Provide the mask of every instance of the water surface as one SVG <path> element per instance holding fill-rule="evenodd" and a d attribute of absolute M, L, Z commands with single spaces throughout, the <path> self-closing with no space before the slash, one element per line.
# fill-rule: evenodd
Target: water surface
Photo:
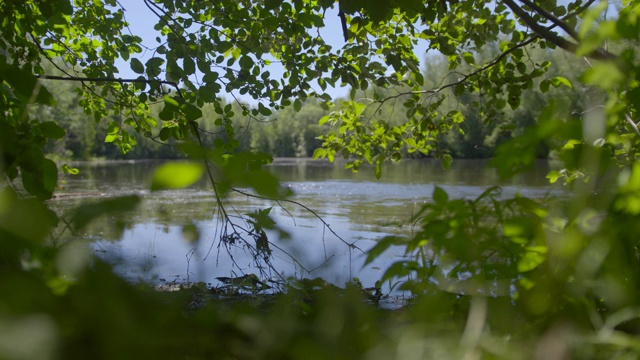
<path fill-rule="evenodd" d="M 272 208 L 270 215 L 290 237 L 282 239 L 278 231 L 267 231 L 268 239 L 282 250 L 274 249 L 272 261 L 275 268 L 262 273 L 262 277 L 322 277 L 340 286 L 356 276 L 368 287 L 379 279 L 386 267 L 404 256 L 401 248 L 391 249 L 372 264 L 363 267 L 365 252 L 386 234 L 411 234 L 411 218 L 430 198 L 436 185 L 443 188 L 451 198 L 474 198 L 493 185 L 502 185 L 504 198 L 517 194 L 537 198 L 562 193 L 562 188 L 549 186 L 545 178 L 549 168 L 546 162 L 539 162 L 531 173 L 506 181 L 500 181 L 496 171 L 485 166 L 487 162 L 476 160 L 455 160 L 451 169 L 444 171 L 436 160 L 408 161 L 385 165 L 381 179 L 376 181 L 372 167 L 364 167 L 357 174 L 339 164 L 303 159 L 279 159 L 265 169 L 277 176 L 295 195 L 290 199 L 303 204 L 314 212 L 292 203 L 257 199 L 233 193 L 225 202 L 227 210 L 239 224 L 245 224 L 239 217 L 261 209 Z M 61 211 L 76 205 L 111 197 L 138 194 L 143 199 L 136 211 L 120 217 L 104 217 L 83 232 L 83 238 L 91 240 L 96 254 L 113 265 L 116 272 L 128 279 L 156 282 L 187 281 L 202 281 L 218 285 L 214 277 L 239 275 L 246 272 L 261 273 L 243 246 L 227 247 L 220 242 L 221 224 L 211 186 L 204 180 L 187 189 L 153 192 L 148 191 L 153 169 L 162 163 L 152 161 L 128 162 L 77 163 L 80 174 L 66 179 L 67 183 L 52 205 Z M 200 237 L 198 242 L 188 242 L 184 228 L 198 230 Z M 356 247 L 347 246 L 344 242 L 353 243 Z"/>

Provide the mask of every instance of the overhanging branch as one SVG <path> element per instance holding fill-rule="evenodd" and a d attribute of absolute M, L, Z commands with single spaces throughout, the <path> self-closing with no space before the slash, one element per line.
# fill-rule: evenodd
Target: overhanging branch
<path fill-rule="evenodd" d="M 161 80 L 154 80 L 139 78 L 133 79 L 111 78 L 78 77 L 68 76 L 44 75 L 34 75 L 39 79 L 64 81 L 97 82 L 135 83 L 158 84 L 162 84 L 169 85 L 175 88 L 179 95 L 183 97 L 177 83 L 171 81 Z"/>
<path fill-rule="evenodd" d="M 480 73 L 485 71 L 499 63 L 502 59 L 517 49 L 525 46 L 540 38 L 538 35 L 534 35 L 527 40 L 517 44 L 501 53 L 501 54 L 488 63 L 476 70 L 461 77 L 459 80 L 452 83 L 441 86 L 435 89 L 421 90 L 400 93 L 396 95 L 387 97 L 378 103 L 382 104 L 386 101 L 410 94 L 436 94 L 448 88 L 454 87 L 464 82 L 470 78 Z"/>
<path fill-rule="evenodd" d="M 539 6 L 534 2 L 527 0 L 520 0 L 522 3 L 536 11 L 536 12 L 564 30 L 568 34 L 573 38 L 579 42 L 579 37 L 573 28 L 572 28 L 565 22 L 561 20 L 551 13 L 545 9 Z"/>
<path fill-rule="evenodd" d="M 561 48 L 572 53 L 576 53 L 578 50 L 579 44 L 574 43 L 569 41 L 555 33 L 548 28 L 541 25 L 535 20 L 523 9 L 512 0 L 503 0 L 503 3 L 507 5 L 521 20 L 543 39 L 548 41 Z M 612 60 L 616 58 L 616 56 L 601 48 L 599 48 L 586 55 L 589 57 L 600 60 Z M 561 22 L 561 20 L 556 18 L 557 21 Z M 548 19 L 552 21 L 555 25 L 555 21 Z"/>

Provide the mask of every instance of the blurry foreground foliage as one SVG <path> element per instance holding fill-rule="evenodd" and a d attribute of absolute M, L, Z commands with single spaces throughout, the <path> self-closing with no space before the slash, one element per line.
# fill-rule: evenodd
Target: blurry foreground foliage
<path fill-rule="evenodd" d="M 637 49 L 640 27 L 640 1 L 623 0 L 612 16 L 606 2 L 576 1 L 561 6 L 554 1 L 423 1 L 243 0 L 200 1 L 144 0 L 144 4 L 158 17 L 156 46 L 144 53 L 142 39 L 128 32 L 124 1 L 0 1 L 0 165 L 5 182 L 0 193 L 0 359 L 277 358 L 334 359 L 487 358 L 640 358 L 640 167 L 638 163 L 640 90 Z M 225 196 L 232 192 L 285 201 L 288 195 L 261 167 L 271 162 L 271 154 L 240 150 L 239 130 L 250 131 L 250 123 L 268 121 L 275 110 L 294 109 L 305 122 L 312 114 L 301 113 L 303 102 L 314 101 L 327 112 L 318 125 L 330 126 L 313 157 L 345 157 L 356 171 L 364 162 L 376 165 L 379 178 L 383 161 L 400 160 L 407 152 L 439 157 L 445 169 L 452 161 L 451 148 L 440 146 L 468 130 L 503 120 L 504 109 L 519 110 L 522 97 L 580 84 L 595 91 L 591 104 L 576 98 L 572 105 L 547 103 L 514 139 L 499 144 L 492 162 L 506 178 L 529 168 L 543 147 L 560 166 L 548 175 L 550 182 L 564 181 L 572 194 L 566 199 L 500 198 L 500 188 L 491 188 L 476 199 L 452 199 L 439 187 L 414 219 L 415 230 L 410 238 L 386 237 L 368 252 L 370 261 L 391 245 L 403 246 L 409 256 L 390 266 L 382 279 L 412 295 L 410 306 L 391 312 L 366 302 L 358 282 L 341 290 L 332 285 L 289 290 L 277 295 L 248 295 L 240 301 L 209 298 L 193 310 L 193 300 L 210 291 L 198 285 L 171 295 L 124 282 L 79 244 L 58 241 L 65 232 L 81 233 L 95 218 L 134 211 L 140 199 L 136 195 L 80 206 L 70 217 L 62 218 L 47 206 L 62 176 L 74 174 L 74 168 L 58 165 L 42 153 L 47 141 L 66 137 L 65 124 L 32 116 L 32 112 L 56 108 L 55 99 L 43 80 L 71 82 L 84 112 L 103 124 L 105 140 L 127 153 L 136 147 L 136 133 L 159 143 L 175 145 L 193 162 L 168 164 L 154 175 L 153 190 L 181 188 L 207 176 L 217 197 L 216 215 L 222 224 L 218 240 L 225 246 L 241 246 L 253 254 L 258 268 L 270 270 L 274 249 L 263 229 L 278 229 L 266 208 L 239 219 L 225 207 Z M 581 56 L 588 65 L 579 79 L 545 75 L 552 64 L 532 56 L 531 48 Z M 450 77 L 426 80 L 413 49 L 419 44 L 446 56 Z M 345 43 L 338 52 L 326 43 L 319 33 L 331 9 L 338 10 Z M 351 95 L 335 109 L 327 88 L 350 85 Z M 389 123 L 386 103 L 403 104 L 404 122 Z M 284 148 L 302 153 L 315 134 L 300 135 Z M 256 106 L 226 103 L 222 93 L 253 97 Z M 125 61 L 137 77 L 120 80 L 115 59 Z M 269 70 L 275 63 L 285 71 L 281 79 L 273 79 Z M 232 120 L 240 111 L 247 121 L 241 130 Z M 197 240 L 197 229 L 185 228 L 184 233 Z M 496 47 L 494 56 L 485 57 L 484 47 Z M 508 123 L 492 136 L 514 129 Z"/>

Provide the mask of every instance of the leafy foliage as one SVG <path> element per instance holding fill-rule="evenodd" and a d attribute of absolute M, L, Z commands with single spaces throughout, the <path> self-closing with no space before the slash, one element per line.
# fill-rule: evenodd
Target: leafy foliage
<path fill-rule="evenodd" d="M 130 358 L 151 357 L 316 358 L 403 357 L 420 353 L 427 357 L 524 357 L 521 351 L 545 358 L 546 351 L 588 358 L 637 357 L 639 287 L 638 220 L 640 198 L 638 68 L 637 53 L 639 1 L 625 0 L 611 19 L 606 2 L 576 1 L 561 6 L 555 1 L 424 1 L 242 0 L 201 1 L 143 0 L 156 19 L 157 47 L 149 48 L 127 29 L 126 5 L 116 1 L 1 1 L 0 6 L 0 167 L 8 183 L 0 194 L 0 330 L 22 341 L 0 341 L 0 358 Z M 197 313 L 184 314 L 186 299 L 168 304 L 118 279 L 100 261 L 74 257 L 65 247 L 57 248 L 56 227 L 78 231 L 96 218 L 134 210 L 139 198 L 108 199 L 78 208 L 70 222 L 51 211 L 46 200 L 53 198 L 58 181 L 58 167 L 43 151 L 48 141 L 66 138 L 64 112 L 46 118 L 47 109 L 54 109 L 60 104 L 76 103 L 101 126 L 105 140 L 130 153 L 142 137 L 177 146 L 196 164 L 173 163 L 157 170 L 152 189 L 185 187 L 205 174 L 217 196 L 220 242 L 226 247 L 241 245 L 255 257 L 257 268 L 270 270 L 273 247 L 262 229 L 275 226 L 264 209 L 239 220 L 227 214 L 224 199 L 231 192 L 278 199 L 287 197 L 275 179 L 260 168 L 273 160 L 271 154 L 241 150 L 240 128 L 270 120 L 275 111 L 294 111 L 303 123 L 308 121 L 306 104 L 317 104 L 323 111 L 319 125 L 330 125 L 313 157 L 345 157 L 356 171 L 364 162 L 374 164 L 381 178 L 381 163 L 415 153 L 441 158 L 444 169 L 450 165 L 456 137 L 473 133 L 498 145 L 493 163 L 505 178 L 526 169 L 537 156 L 548 154 L 562 164 L 547 177 L 571 184 L 572 196 L 564 201 L 539 202 L 520 196 L 503 200 L 495 187 L 476 199 L 453 199 L 440 187 L 415 218 L 416 230 L 410 238 L 385 237 L 369 253 L 369 262 L 391 246 L 403 246 L 408 258 L 391 265 L 383 279 L 400 282 L 417 296 L 406 320 L 389 318 L 361 302 L 362 286 L 351 286 L 342 293 L 328 287 L 309 300 L 281 295 L 266 314 L 251 306 L 209 306 Z M 503 120 L 532 104 L 522 98 L 568 91 L 572 107 L 538 106 L 517 129 Z M 577 78 L 553 71 L 544 54 L 560 50 L 586 58 L 587 69 Z M 450 77 L 435 79 L 424 73 L 414 49 L 418 46 L 445 56 Z M 268 146 L 304 154 L 315 135 L 296 129 L 290 143 Z M 341 25 L 345 45 L 335 50 L 321 35 L 332 15 Z M 77 99 L 66 99 L 52 90 L 52 82 L 72 82 Z M 329 88 L 350 86 L 350 98 L 333 105 Z M 230 104 L 222 95 L 251 97 L 256 105 Z M 135 78 L 120 78 L 116 60 L 127 62 Z M 403 120 L 389 121 L 397 103 L 402 106 Z"/>

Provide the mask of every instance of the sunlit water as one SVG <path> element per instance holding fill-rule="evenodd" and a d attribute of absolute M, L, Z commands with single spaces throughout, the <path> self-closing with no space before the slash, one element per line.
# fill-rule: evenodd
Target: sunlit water
<path fill-rule="evenodd" d="M 376 180 L 372 169 L 366 168 L 357 173 L 344 169 L 343 165 L 300 159 L 282 159 L 266 167 L 296 194 L 291 199 L 312 209 L 315 214 L 295 204 L 255 199 L 237 194 L 230 197 L 227 208 L 231 215 L 240 215 L 271 207 L 271 216 L 290 237 L 280 240 L 277 232 L 267 232 L 270 241 L 282 250 L 273 248 L 272 269 L 262 273 L 262 278 L 297 277 L 321 277 L 340 286 L 356 276 L 367 286 L 372 286 L 388 266 L 404 257 L 403 248 L 392 248 L 370 264 L 363 266 L 367 250 L 374 246 L 377 239 L 390 234 L 407 235 L 411 233 L 410 220 L 423 204 L 430 201 L 435 186 L 440 186 L 453 198 L 474 198 L 493 185 L 502 185 L 504 198 L 517 194 L 537 198 L 564 193 L 561 187 L 550 187 L 544 177 L 549 169 L 546 163 L 540 162 L 532 173 L 501 183 L 495 171 L 484 167 L 485 163 L 477 160 L 457 160 L 449 171 L 442 170 L 438 161 L 410 161 L 384 166 L 382 179 Z M 209 185 L 204 181 L 188 189 L 156 192 L 148 191 L 151 175 L 158 162 L 115 162 L 111 163 L 76 163 L 81 174 L 66 179 L 67 184 L 52 205 L 60 211 L 68 211 L 76 205 L 105 198 L 137 194 L 143 199 L 136 211 L 120 218 L 104 217 L 83 231 L 83 238 L 92 240 L 92 249 L 99 257 L 112 264 L 118 274 L 133 281 L 142 280 L 157 283 L 177 281 L 203 281 L 217 286 L 216 277 L 238 275 L 249 272 L 260 274 L 253 260 L 243 247 L 226 247 L 219 242 L 220 226 L 213 193 Z M 199 242 L 187 242 L 183 234 L 183 227 L 194 223 L 200 234 Z M 344 243 L 354 243 L 354 248 Z"/>

